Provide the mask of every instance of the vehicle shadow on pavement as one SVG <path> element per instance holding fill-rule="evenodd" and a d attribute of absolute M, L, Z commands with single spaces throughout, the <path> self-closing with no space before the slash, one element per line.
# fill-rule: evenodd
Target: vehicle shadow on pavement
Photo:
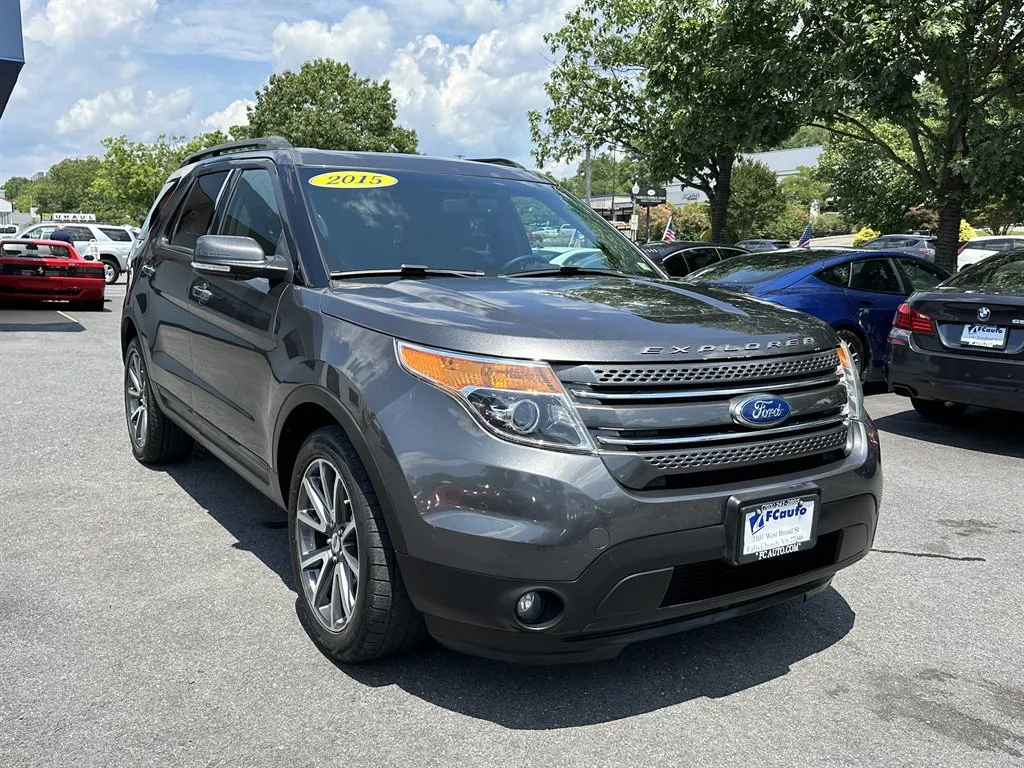
<path fill-rule="evenodd" d="M 81 332 L 85 330 L 84 326 L 56 313 L 56 309 L 69 309 L 64 305 L 42 305 L 23 302 L 1 301 L 0 306 L 0 333 L 9 332 Z"/>
<path fill-rule="evenodd" d="M 287 520 L 285 513 L 217 459 L 203 449 L 196 448 L 190 460 L 181 464 L 160 467 L 159 471 L 165 472 L 209 514 L 236 539 L 235 548 L 250 552 L 280 577 L 289 588 L 293 589 L 286 528 Z"/>
<path fill-rule="evenodd" d="M 793 665 L 836 644 L 853 628 L 855 615 L 846 600 L 832 587 L 806 603 L 793 602 L 698 630 L 629 646 L 616 659 L 588 664 L 559 666 L 521 666 L 483 660 L 450 651 L 432 641 L 416 652 L 364 665 L 336 665 L 359 683 L 374 687 L 393 685 L 436 706 L 513 729 L 546 730 L 604 723 L 651 712 L 699 698 L 720 699 L 785 676 Z"/>
<path fill-rule="evenodd" d="M 960 418 L 948 424 L 927 421 L 910 408 L 908 403 L 908 410 L 876 418 L 875 423 L 880 431 L 927 442 L 939 443 L 950 447 L 1016 458 L 1024 458 L 1024 442 L 1019 438 L 1024 430 L 1024 413 L 1019 413 L 972 407 Z"/>

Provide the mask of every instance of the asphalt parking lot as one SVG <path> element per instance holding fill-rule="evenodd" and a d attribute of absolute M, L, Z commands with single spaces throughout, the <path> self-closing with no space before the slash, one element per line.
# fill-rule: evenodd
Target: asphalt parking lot
<path fill-rule="evenodd" d="M 318 653 L 296 620 L 283 514 L 205 452 L 170 469 L 148 469 L 133 461 L 124 425 L 118 337 L 123 284 L 108 290 L 107 312 L 0 308 L 0 766 L 226 765 L 253 766 L 678 766 L 682 765 L 1019 766 L 1024 756 L 1024 418 L 974 409 L 957 429 L 929 425 L 918 418 L 904 398 L 872 393 L 867 406 L 882 432 L 886 490 L 875 553 L 836 577 L 832 588 L 811 602 L 784 606 L 698 631 L 630 647 L 614 661 L 584 666 L 525 668 L 472 659 L 429 644 L 417 653 L 365 666 L 340 668 Z"/>

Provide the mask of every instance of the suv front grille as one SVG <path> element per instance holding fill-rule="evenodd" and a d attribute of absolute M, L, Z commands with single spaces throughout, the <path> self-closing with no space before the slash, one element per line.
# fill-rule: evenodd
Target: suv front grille
<path fill-rule="evenodd" d="M 637 489 L 700 485 L 701 475 L 718 476 L 720 470 L 758 466 L 756 474 L 761 477 L 775 465 L 791 465 L 796 459 L 810 465 L 834 461 L 845 453 L 848 441 L 847 396 L 835 350 L 808 354 L 740 361 L 629 365 L 568 365 L 555 367 L 609 469 L 625 486 Z M 758 393 L 776 394 L 788 400 L 792 412 L 782 425 L 759 429 L 736 423 L 729 408 L 735 397 Z"/>
<path fill-rule="evenodd" d="M 728 381 L 780 378 L 805 374 L 834 371 L 839 363 L 836 351 L 827 351 L 822 353 L 792 358 L 681 365 L 605 366 L 592 368 L 594 383 L 602 385 L 635 384 L 691 384 Z"/>

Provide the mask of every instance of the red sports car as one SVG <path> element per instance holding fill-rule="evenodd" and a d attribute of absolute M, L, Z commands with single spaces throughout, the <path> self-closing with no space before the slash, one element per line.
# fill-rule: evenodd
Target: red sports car
<path fill-rule="evenodd" d="M 73 302 L 86 310 L 102 311 L 106 283 L 103 263 L 87 261 L 69 244 L 60 241 L 15 239 L 0 241 L 0 299 L 15 300 L 52 300 Z"/>

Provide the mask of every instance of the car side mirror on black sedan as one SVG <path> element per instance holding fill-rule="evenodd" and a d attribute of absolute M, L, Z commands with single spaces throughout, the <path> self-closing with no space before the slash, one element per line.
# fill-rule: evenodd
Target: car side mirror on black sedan
<path fill-rule="evenodd" d="M 286 256 L 280 254 L 266 255 L 260 245 L 252 238 L 244 236 L 222 235 L 203 235 L 197 240 L 191 266 L 197 271 L 212 276 L 217 275 L 240 280 L 260 277 L 275 281 L 289 281 L 293 274 L 292 264 Z"/>

